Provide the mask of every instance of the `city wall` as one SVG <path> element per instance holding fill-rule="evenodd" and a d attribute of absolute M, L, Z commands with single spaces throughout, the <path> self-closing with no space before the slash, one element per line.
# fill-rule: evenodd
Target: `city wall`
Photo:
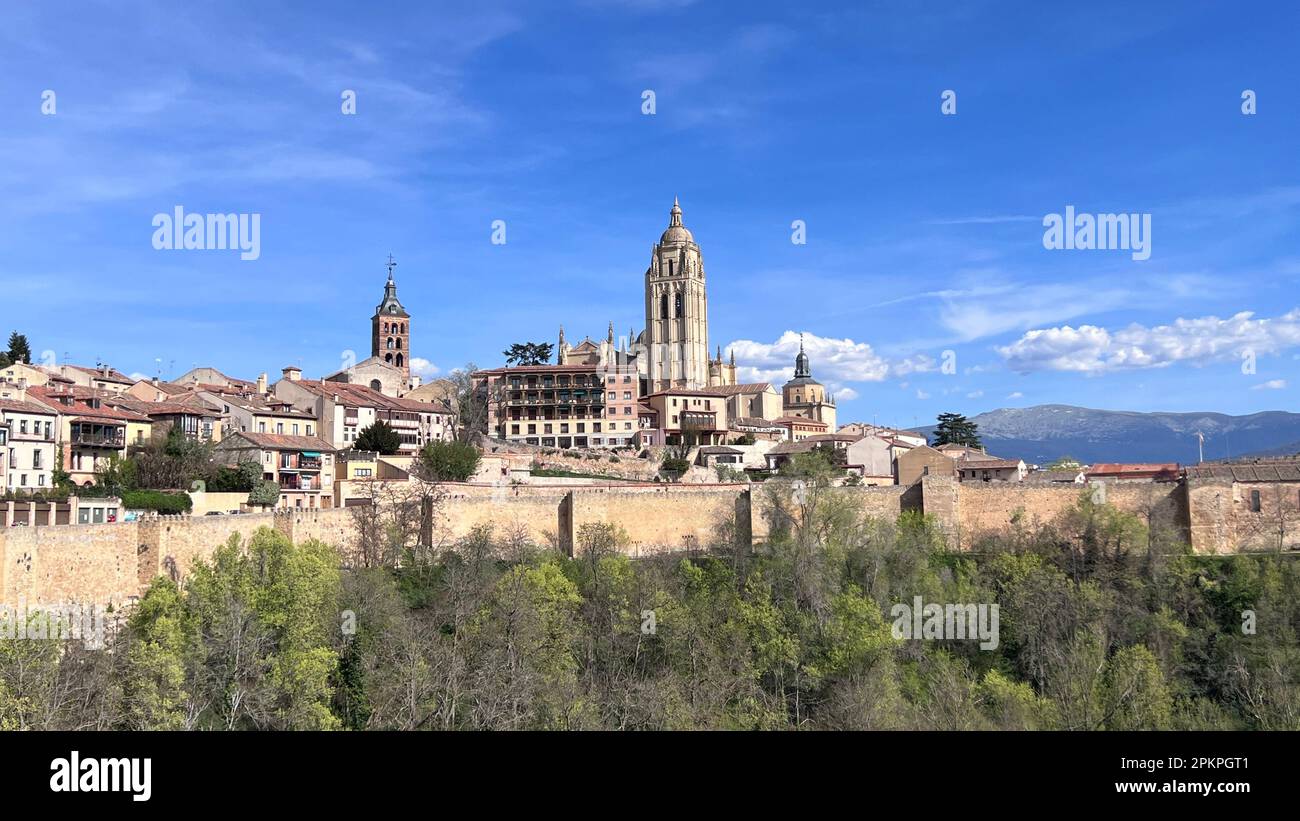
<path fill-rule="evenodd" d="M 348 549 L 355 543 L 351 509 L 283 510 L 235 516 L 164 516 L 111 524 L 33 526 L 0 528 L 0 603 L 68 603 L 73 601 L 127 604 L 158 575 L 181 579 L 233 534 L 246 541 L 259 527 L 271 527 L 297 542 L 313 538 Z M 520 528 L 532 542 L 580 553 L 584 524 L 614 523 L 626 538 L 625 549 L 633 556 L 716 546 L 720 538 L 744 547 L 765 540 L 772 516 L 771 494 L 793 494 L 789 485 L 501 485 L 449 484 L 435 522 L 436 542 L 450 543 L 480 525 L 492 525 L 499 533 Z M 1260 485 L 1262 510 L 1251 511 L 1250 487 L 1208 482 L 1183 483 L 1114 483 L 1104 486 L 1105 501 L 1186 542 L 1198 553 L 1225 553 L 1246 549 L 1300 549 L 1300 490 L 1293 484 Z M 984 537 L 1004 532 L 1010 527 L 1042 525 L 1055 520 L 1093 489 L 1077 485 L 959 483 L 946 477 L 925 476 L 917 485 L 844 488 L 870 515 L 892 519 L 904 510 L 920 510 L 935 518 L 956 549 L 974 549 Z"/>

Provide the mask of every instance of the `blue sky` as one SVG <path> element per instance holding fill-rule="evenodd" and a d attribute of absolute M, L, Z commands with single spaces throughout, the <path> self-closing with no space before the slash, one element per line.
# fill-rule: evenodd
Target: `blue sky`
<path fill-rule="evenodd" d="M 572 340 L 643 326 L 642 277 L 675 195 L 702 250 L 709 279 L 711 346 L 735 347 L 745 377 L 784 380 L 803 332 L 816 376 L 839 394 L 840 418 L 923 425 L 939 414 L 1059 402 L 1103 408 L 1241 413 L 1297 408 L 1300 372 L 1300 12 L 1285 3 L 740 3 L 590 0 L 576 3 L 346 4 L 7 3 L 0 36 L 0 325 L 77 364 L 102 360 L 128 373 L 178 375 L 198 362 L 247 378 L 295 363 L 312 377 L 337 369 L 347 350 L 368 356 L 368 320 L 383 291 L 385 256 L 395 254 L 400 297 L 413 315 L 413 352 L 433 375 L 471 362 L 495 366 L 509 342 L 554 339 L 561 323 Z M 261 214 L 260 258 L 245 261 L 235 251 L 154 250 L 152 218 L 174 210 Z M 1151 258 L 1139 262 L 1124 250 L 1045 250 L 1042 219 L 1070 205 L 1080 212 L 1151 214 Z M 341 113 L 343 90 L 356 91 L 356 115 Z M 806 222 L 807 244 L 791 243 L 792 221 Z M 1244 89 L 1255 91 L 1258 114 L 1241 113 Z M 506 244 L 490 242 L 493 220 L 506 221 Z M 956 115 L 941 113 L 941 93 L 956 92 Z M 55 114 L 41 113 L 43 91 L 55 91 Z M 655 91 L 655 114 L 641 113 L 645 89 Z"/>

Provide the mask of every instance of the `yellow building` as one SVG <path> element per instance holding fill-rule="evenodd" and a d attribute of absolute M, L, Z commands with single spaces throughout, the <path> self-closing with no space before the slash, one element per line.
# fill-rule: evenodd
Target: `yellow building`
<path fill-rule="evenodd" d="M 794 378 L 786 383 L 783 388 L 783 406 L 785 415 L 803 417 L 825 423 L 829 432 L 836 431 L 836 408 L 833 396 L 827 396 L 824 385 L 812 378 L 809 358 L 805 352 L 801 338 L 800 350 L 797 356 Z"/>

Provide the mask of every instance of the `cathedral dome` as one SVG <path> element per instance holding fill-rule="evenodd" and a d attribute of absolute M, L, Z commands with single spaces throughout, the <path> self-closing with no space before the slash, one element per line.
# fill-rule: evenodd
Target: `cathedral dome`
<path fill-rule="evenodd" d="M 661 235 L 660 244 L 682 244 L 694 242 L 692 233 L 682 225 L 682 212 L 675 196 L 674 204 L 670 212 L 670 224 L 666 231 Z"/>

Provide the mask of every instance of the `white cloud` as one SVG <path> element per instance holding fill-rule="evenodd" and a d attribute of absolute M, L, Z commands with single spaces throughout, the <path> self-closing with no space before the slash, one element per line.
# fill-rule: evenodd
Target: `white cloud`
<path fill-rule="evenodd" d="M 985 391 L 981 390 L 977 390 L 969 393 L 965 396 L 970 399 L 977 399 L 983 397 Z"/>
<path fill-rule="evenodd" d="M 128 375 L 128 377 L 133 380 L 139 381 L 144 380 L 146 381 L 151 379 L 152 377 L 148 375 L 144 374 L 140 372 L 134 372 Z"/>
<path fill-rule="evenodd" d="M 1008 394 L 1007 399 L 1018 399 L 1023 398 L 1023 393 L 1017 391 L 1012 393 Z"/>
<path fill-rule="evenodd" d="M 410 369 L 413 374 L 420 376 L 422 380 L 427 380 L 440 373 L 440 369 L 433 363 L 426 359 L 418 357 L 413 357 L 410 361 Z"/>
<path fill-rule="evenodd" d="M 925 400 L 930 398 L 930 394 L 921 389 L 918 388 L 915 395 L 918 400 Z"/>
<path fill-rule="evenodd" d="M 842 400 L 846 401 L 850 401 L 858 399 L 860 395 L 857 391 L 849 387 L 843 387 L 834 392 L 834 398 L 838 401 Z"/>
<path fill-rule="evenodd" d="M 891 361 L 877 353 L 868 342 L 823 337 L 806 332 L 802 339 L 804 348 L 809 357 L 813 377 L 822 382 L 839 397 L 849 399 L 845 382 L 879 382 L 891 377 L 901 377 L 911 374 L 938 371 L 937 359 L 921 352 Z M 793 377 L 795 358 L 800 350 L 800 334 L 788 329 L 774 343 L 762 343 L 750 340 L 738 340 L 725 347 L 734 352 L 739 366 L 739 377 L 743 382 L 766 381 L 779 385 Z"/>
<path fill-rule="evenodd" d="M 1246 352 L 1258 355 L 1275 353 L 1300 345 L 1300 308 L 1273 319 L 1253 319 L 1253 312 L 1241 312 L 1223 320 L 1214 316 L 1191 319 L 1180 318 L 1168 325 L 1149 327 L 1136 324 L 1113 331 L 1093 325 L 1065 326 L 1028 331 L 1018 341 L 997 349 L 1014 371 L 1025 372 L 1048 370 L 1090 373 L 1165 367 L 1180 361 L 1198 365 L 1241 358 Z"/>
<path fill-rule="evenodd" d="M 1277 390 L 1287 388 L 1287 382 L 1283 379 L 1274 379 L 1253 386 L 1252 390 Z"/>

